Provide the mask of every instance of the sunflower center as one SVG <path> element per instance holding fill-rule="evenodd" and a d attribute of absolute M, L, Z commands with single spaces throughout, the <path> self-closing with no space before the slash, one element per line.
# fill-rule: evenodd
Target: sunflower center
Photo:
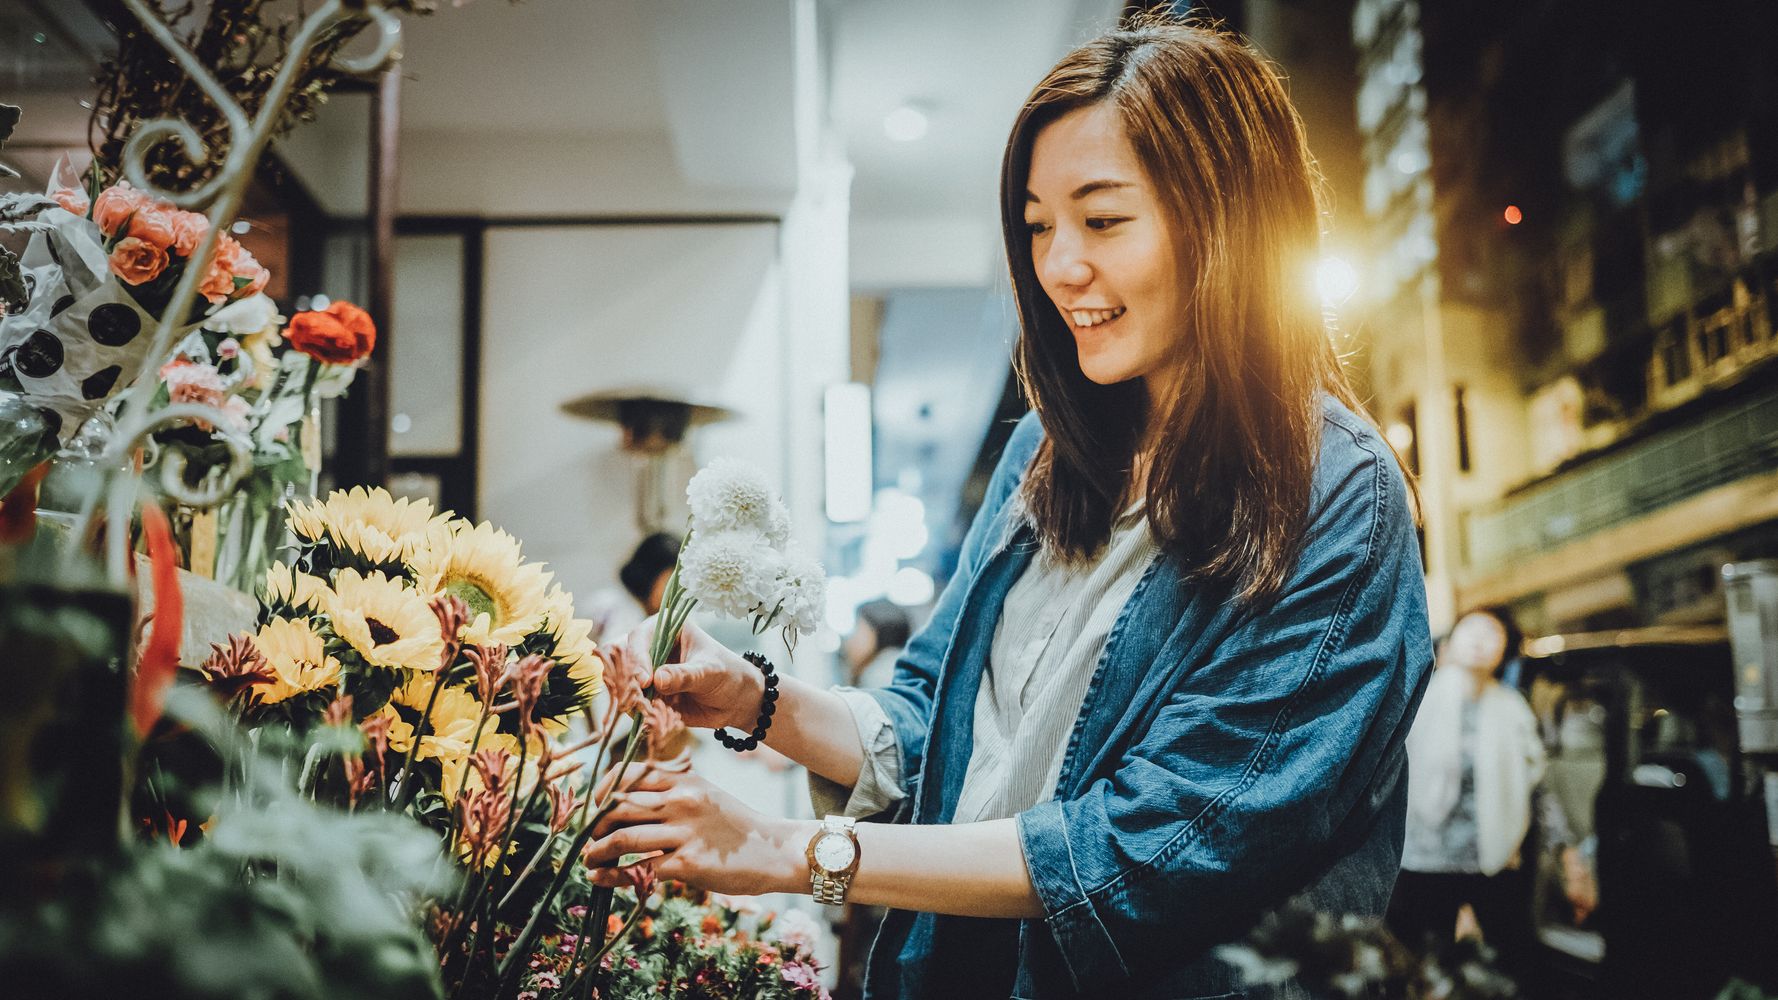
<path fill-rule="evenodd" d="M 445 593 L 461 598 L 469 610 L 469 615 L 472 619 L 484 613 L 488 614 L 495 628 L 502 624 L 503 616 L 499 601 L 480 581 L 464 577 L 457 577 L 445 585 Z"/>
<path fill-rule="evenodd" d="M 400 635 L 395 630 L 375 618 L 366 617 L 366 623 L 374 645 L 384 645 L 400 640 Z"/>

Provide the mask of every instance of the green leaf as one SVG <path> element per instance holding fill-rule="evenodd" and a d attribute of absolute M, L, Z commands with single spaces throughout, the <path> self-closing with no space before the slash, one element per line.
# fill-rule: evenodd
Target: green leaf
<path fill-rule="evenodd" d="M 29 294 L 24 282 L 20 258 L 4 247 L 0 245 L 0 311 L 17 312 L 27 307 L 29 303 Z"/>

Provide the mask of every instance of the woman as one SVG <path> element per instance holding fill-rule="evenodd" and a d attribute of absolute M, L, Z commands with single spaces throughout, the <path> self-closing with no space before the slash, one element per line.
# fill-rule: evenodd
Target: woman
<path fill-rule="evenodd" d="M 1499 681 L 1504 669 L 1518 654 L 1522 634 L 1505 608 L 1483 608 L 1461 617 L 1440 649 L 1439 660 L 1408 741 L 1410 768 L 1408 825 L 1401 877 L 1388 916 L 1396 936 L 1416 946 L 1429 939 L 1446 942 L 1453 938 L 1460 908 L 1470 906 L 1485 939 L 1500 952 L 1505 966 L 1523 972 L 1532 935 L 1530 887 L 1520 854 L 1530 828 L 1534 802 L 1540 803 L 1546 841 L 1562 846 L 1566 893 L 1580 920 L 1592 906 L 1590 870 L 1573 844 L 1566 819 L 1554 797 L 1536 794 L 1545 769 L 1545 753 L 1533 712 L 1519 692 Z"/>
<path fill-rule="evenodd" d="M 784 680 L 765 741 L 812 771 L 838 815 L 820 823 L 757 816 L 694 775 L 649 778 L 612 815 L 590 850 L 595 864 L 635 851 L 661 851 L 659 874 L 730 892 L 803 891 L 891 908 L 873 951 L 867 986 L 872 997 L 1277 996 L 1242 987 L 1210 948 L 1245 934 L 1265 911 L 1301 894 L 1326 910 L 1381 914 L 1398 866 L 1405 799 L 1403 738 L 1431 655 L 1409 491 L 1391 452 L 1358 411 L 1304 280 L 1318 247 L 1318 212 L 1302 128 L 1276 72 L 1229 34 L 1146 20 L 1073 51 L 1032 92 L 1013 129 L 1003 167 L 1003 225 L 1022 326 L 1016 361 L 1034 412 L 1015 429 L 930 622 L 908 643 L 888 688 L 836 692 Z M 760 671 L 694 629 L 654 682 L 694 726 L 754 728 L 764 696 Z"/>

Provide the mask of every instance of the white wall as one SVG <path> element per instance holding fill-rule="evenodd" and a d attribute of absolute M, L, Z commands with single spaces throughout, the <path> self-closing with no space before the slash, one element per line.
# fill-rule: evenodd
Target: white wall
<path fill-rule="evenodd" d="M 523 539 L 528 557 L 548 561 L 565 587 L 581 598 L 614 586 L 616 570 L 636 542 L 633 462 L 620 450 L 618 429 L 563 415 L 560 404 L 590 392 L 643 385 L 729 406 L 739 414 L 735 421 L 696 432 L 698 451 L 740 457 L 782 481 L 783 328 L 776 226 L 742 225 L 495 228 L 487 235 L 482 350 L 478 514 Z"/>

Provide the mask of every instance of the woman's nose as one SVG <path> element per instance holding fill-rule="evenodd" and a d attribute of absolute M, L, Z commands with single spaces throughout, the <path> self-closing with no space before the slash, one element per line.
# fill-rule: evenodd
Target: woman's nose
<path fill-rule="evenodd" d="M 1089 284 L 1093 277 L 1093 270 L 1086 258 L 1078 241 L 1058 234 L 1049 247 L 1042 262 L 1044 283 L 1060 287 L 1079 287 Z"/>

